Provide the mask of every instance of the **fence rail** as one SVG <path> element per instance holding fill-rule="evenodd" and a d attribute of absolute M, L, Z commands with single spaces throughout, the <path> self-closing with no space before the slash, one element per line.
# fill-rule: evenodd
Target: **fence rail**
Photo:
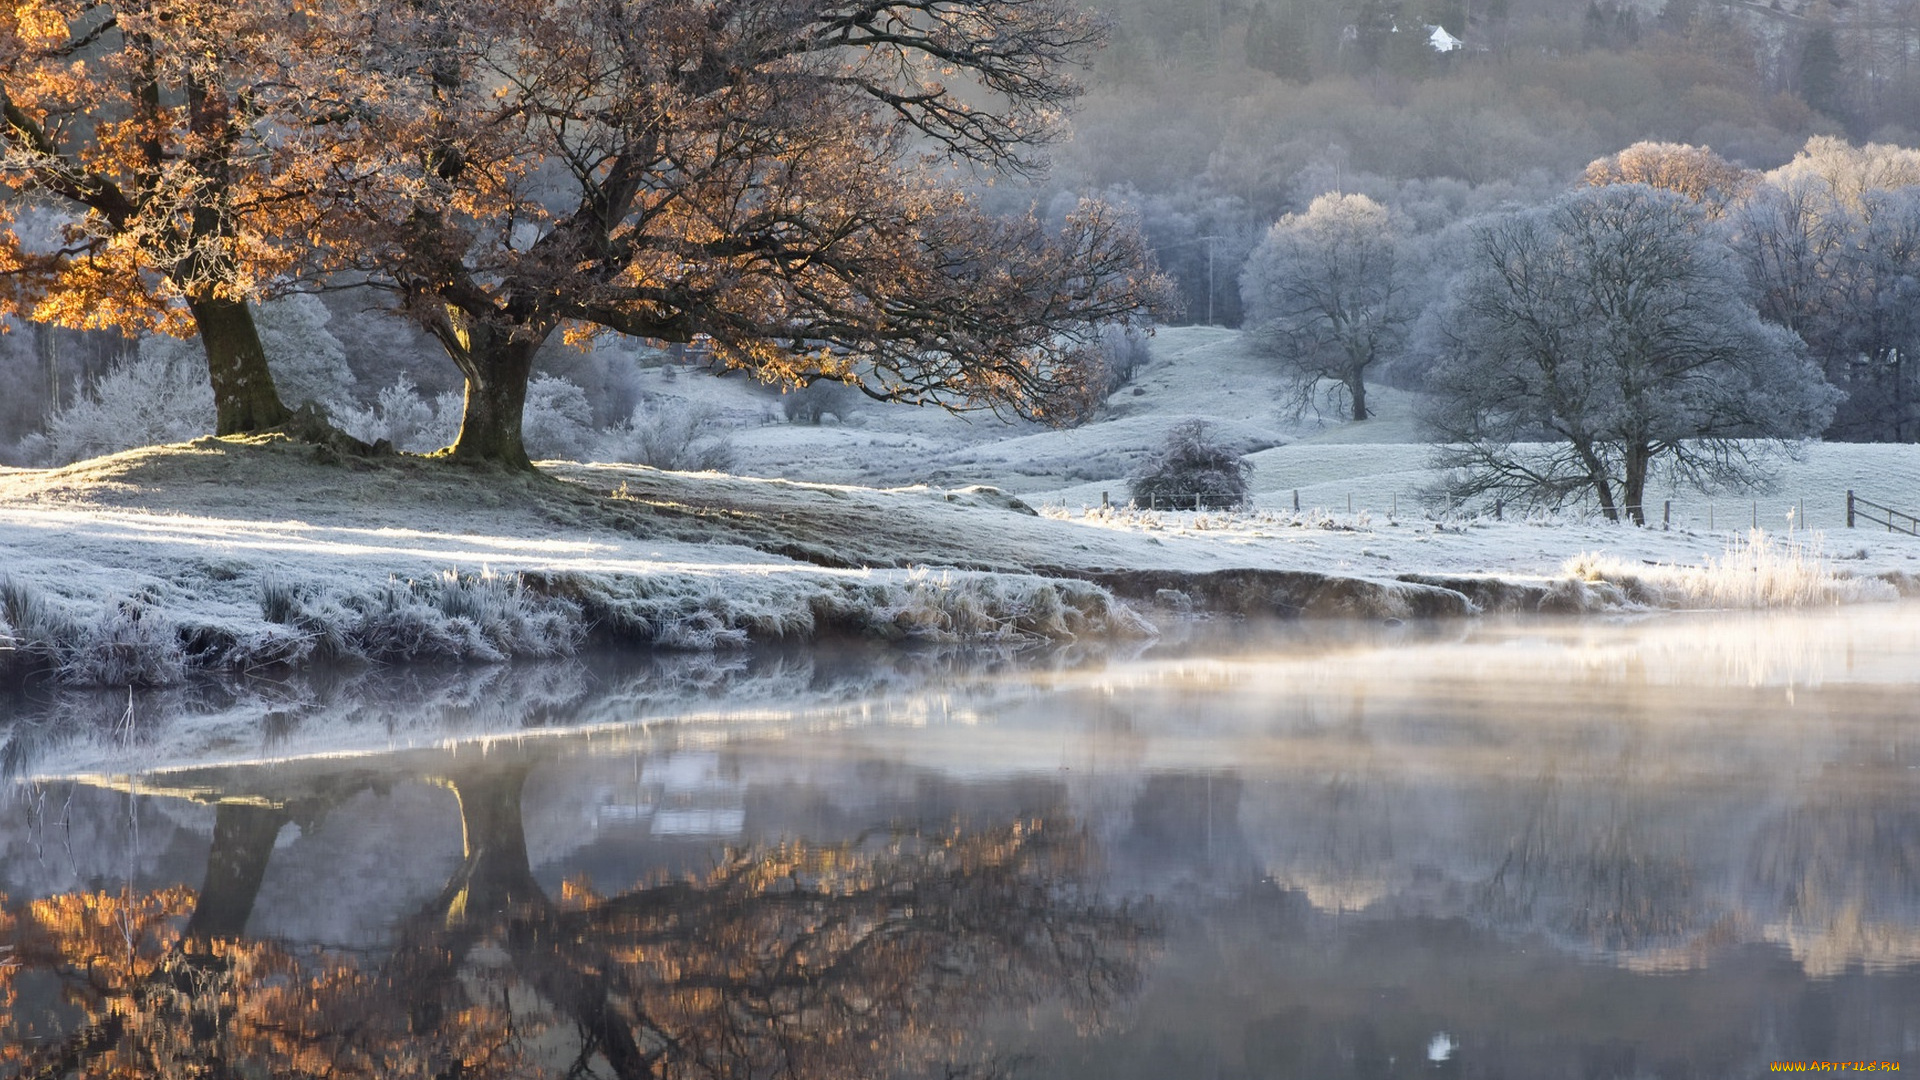
<path fill-rule="evenodd" d="M 1850 488 L 1847 492 L 1847 528 L 1856 528 L 1856 518 L 1875 524 L 1884 525 L 1889 532 L 1898 532 L 1920 537 L 1920 517 L 1858 497 Z"/>

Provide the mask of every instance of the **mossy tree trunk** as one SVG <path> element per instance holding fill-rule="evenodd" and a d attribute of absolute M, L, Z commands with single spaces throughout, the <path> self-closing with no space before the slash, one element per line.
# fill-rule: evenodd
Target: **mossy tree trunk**
<path fill-rule="evenodd" d="M 190 299 L 187 304 L 195 319 L 207 358 L 216 407 L 216 434 L 224 436 L 262 430 L 285 424 L 291 415 L 277 393 L 252 314 L 245 301 L 222 299 Z"/>
<path fill-rule="evenodd" d="M 450 456 L 459 462 L 495 464 L 513 469 L 532 470 L 532 464 L 523 441 L 523 418 L 534 357 L 552 328 L 509 323 L 498 325 L 450 311 L 447 319 L 431 327 L 465 377 L 465 397 L 462 424 Z"/>

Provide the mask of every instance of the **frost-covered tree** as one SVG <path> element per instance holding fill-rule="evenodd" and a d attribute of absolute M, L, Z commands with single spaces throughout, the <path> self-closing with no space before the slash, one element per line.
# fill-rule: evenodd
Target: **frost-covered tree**
<path fill-rule="evenodd" d="M 143 340 L 137 356 L 76 395 L 71 404 L 48 417 L 45 453 L 51 464 L 61 464 L 141 446 L 180 442 L 214 432 L 215 397 L 204 375 L 204 357 L 180 340 L 156 335 Z"/>
<path fill-rule="evenodd" d="M 1311 407 L 1321 380 L 1334 380 L 1353 420 L 1367 420 L 1366 377 L 1370 368 L 1399 354 L 1413 318 L 1400 230 L 1386 208 L 1366 196 L 1331 193 L 1316 197 L 1304 213 L 1289 215 L 1274 225 L 1241 274 L 1243 304 L 1260 349 L 1274 359 L 1294 384 L 1296 409 Z"/>
<path fill-rule="evenodd" d="M 265 301 L 257 310 L 254 322 L 281 400 L 294 409 L 311 403 L 333 413 L 351 402 L 355 378 L 347 363 L 343 347 L 327 328 L 333 315 L 319 299 L 310 295 L 294 295 Z M 170 362 L 190 362 L 204 353 L 198 337 L 183 339 L 152 337 L 143 342 L 142 349 L 164 354 Z"/>
<path fill-rule="evenodd" d="M 587 458 L 594 438 L 592 409 L 583 388 L 564 378 L 544 374 L 534 376 L 529 383 L 524 416 L 524 438 L 529 455 L 536 458 L 580 460 Z"/>
<path fill-rule="evenodd" d="M 1733 164 L 1708 147 L 1643 141 L 1592 162 L 1585 168 L 1584 179 L 1591 187 L 1623 183 L 1638 183 L 1675 192 L 1700 204 L 1709 217 L 1717 219 L 1755 183 L 1755 173 Z"/>
<path fill-rule="evenodd" d="M 258 49 L 295 11 L 292 5 L 198 0 L 16 0 L 0 9 L 0 311 L 78 329 L 199 333 L 217 407 L 217 429 L 222 435 L 271 427 L 289 418 L 274 386 L 249 305 L 285 262 L 272 240 L 300 212 L 302 202 L 268 194 L 281 175 L 248 81 L 270 81 L 270 54 Z M 8 227 L 18 216 L 57 205 L 64 220 L 56 240 L 37 245 Z"/>
<path fill-rule="evenodd" d="M 1644 524 L 1646 484 L 1656 468 L 1703 486 L 1762 481 L 1769 451 L 1824 428 L 1837 398 L 1792 332 L 1760 320 L 1727 247 L 1707 229 L 1703 210 L 1679 194 L 1632 183 L 1576 191 L 1543 208 L 1494 217 L 1473 228 L 1461 271 L 1432 325 L 1440 356 L 1428 378 L 1433 394 L 1428 417 L 1459 492 L 1554 504 L 1591 495 L 1609 519 Z"/>
<path fill-rule="evenodd" d="M 1206 421 L 1188 420 L 1173 427 L 1160 449 L 1150 455 L 1129 479 L 1129 496 L 1136 505 L 1150 509 L 1228 509 L 1244 507 L 1250 499 L 1249 480 L 1253 467 L 1214 435 Z"/>
<path fill-rule="evenodd" d="M 423 399 L 412 382 L 403 374 L 391 385 L 380 390 L 371 407 L 343 406 L 335 415 L 334 420 L 342 431 L 369 444 L 385 442 L 395 449 L 418 453 L 430 452 L 450 445 L 458 430 L 461 412 L 461 400 L 457 392 L 444 392 L 430 401 Z"/>
<path fill-rule="evenodd" d="M 1846 394 L 1825 434 L 1834 440 L 1920 440 L 1920 300 L 1920 151 L 1876 144 L 1856 148 L 1833 138 L 1813 139 L 1791 163 L 1770 173 L 1727 218 L 1726 229 L 1764 317 L 1800 334 L 1832 383 Z"/>
<path fill-rule="evenodd" d="M 725 471 L 733 466 L 735 451 L 724 419 L 711 409 L 698 405 L 660 403 L 638 405 L 631 417 L 607 430 L 599 448 L 605 460 L 641 464 L 672 471 Z M 835 387 L 850 394 L 848 389 L 835 384 L 816 384 Z"/>

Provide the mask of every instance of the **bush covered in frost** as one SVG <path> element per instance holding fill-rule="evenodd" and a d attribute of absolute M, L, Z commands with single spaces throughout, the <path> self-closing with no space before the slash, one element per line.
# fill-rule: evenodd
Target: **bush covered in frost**
<path fill-rule="evenodd" d="M 395 449 L 424 454 L 451 445 L 458 434 L 463 408 L 461 394 L 454 392 L 442 393 L 430 402 L 422 400 L 412 382 L 403 374 L 390 386 L 381 390 L 372 406 L 342 405 L 333 411 L 333 421 L 343 432 L 368 443 L 388 442 Z"/>
<path fill-rule="evenodd" d="M 204 355 L 193 357 L 178 347 L 182 342 L 158 337 L 143 340 L 135 357 L 100 378 L 47 420 L 46 455 L 49 464 L 58 465 L 141 446 L 181 442 L 209 434 L 214 428 L 215 408 Z"/>
<path fill-rule="evenodd" d="M 355 380 L 342 345 L 327 328 L 333 314 L 316 296 L 296 295 L 269 300 L 254 309 L 254 322 L 278 395 L 290 409 L 310 404 L 329 411 L 351 402 Z M 151 353 L 187 370 L 198 369 L 200 381 L 206 383 L 206 353 L 198 336 L 183 339 L 152 335 L 140 343 L 142 355 Z"/>
<path fill-rule="evenodd" d="M 529 456 L 534 459 L 587 460 L 592 454 L 594 435 L 592 409 L 583 388 L 564 378 L 542 374 L 533 377 L 529 384 L 523 415 L 522 430 L 523 443 Z"/>
<path fill-rule="evenodd" d="M 1129 479 L 1130 496 L 1134 504 L 1145 509 L 1233 509 L 1245 507 L 1250 500 L 1249 479 L 1253 467 L 1227 446 L 1215 438 L 1206 422 L 1192 419 L 1173 427 L 1164 443 Z"/>
<path fill-rule="evenodd" d="M 22 444 L 29 456 L 55 466 L 142 446 L 182 442 L 213 432 L 215 409 L 204 349 L 197 337 L 182 339 L 152 334 L 142 339 L 134 357 L 79 389 L 70 404 L 48 417 L 46 434 Z M 350 407 L 353 378 L 340 345 L 326 329 L 331 312 L 314 296 L 295 296 L 268 301 L 256 310 L 256 325 L 280 396 L 290 408 L 312 403 L 332 412 Z"/>
<path fill-rule="evenodd" d="M 602 460 L 647 465 L 655 468 L 677 471 L 727 471 L 734 462 L 734 448 L 720 417 L 708 408 L 697 406 L 668 409 L 643 404 L 625 421 L 608 430 L 600 445 Z"/>

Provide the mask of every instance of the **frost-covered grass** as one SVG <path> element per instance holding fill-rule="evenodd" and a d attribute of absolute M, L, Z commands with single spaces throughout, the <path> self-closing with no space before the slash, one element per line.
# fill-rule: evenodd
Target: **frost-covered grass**
<path fill-rule="evenodd" d="M 894 573 L 719 576 L 689 573 L 534 572 L 510 578 L 487 570 L 475 575 L 450 569 L 428 576 L 360 584 L 338 580 L 317 584 L 271 573 L 258 581 L 259 619 L 176 619 L 150 598 L 122 598 L 104 603 L 91 618 L 75 618 L 30 585 L 0 578 L 0 630 L 12 647 L 0 655 L 0 677 L 46 676 L 73 686 L 170 686 L 194 671 L 257 671 L 340 662 L 473 664 L 573 655 L 588 638 L 671 650 L 714 651 L 773 641 L 812 641 L 833 635 L 928 643 L 1022 645 L 1090 637 L 1150 637 L 1155 628 L 1097 585 L 1025 575 L 921 570 Z"/>
<path fill-rule="evenodd" d="M 730 478 L 616 468 L 618 476 L 652 476 L 675 496 L 620 496 L 539 477 L 501 476 L 413 458 L 330 464 L 288 441 L 206 442 L 125 454 L 53 471 L 0 474 L 0 564 L 8 567 L 0 614 L 11 649 L 0 654 L 0 678 L 47 677 L 72 685 L 168 685 L 195 671 L 261 671 L 323 663 L 478 663 L 566 655 L 592 639 L 676 650 L 731 649 L 754 641 L 809 641 L 845 635 L 898 641 L 1027 643 L 1152 632 L 1104 589 L 1084 582 L 997 570 L 940 540 L 899 542 L 936 522 L 942 538 L 1040 522 L 979 494 L 892 493 L 764 484 L 733 492 Z M 746 546 L 796 544 L 810 529 L 793 512 L 817 502 L 830 519 L 858 503 L 864 516 L 840 524 L 866 534 L 865 556 L 831 536 L 812 536 L 812 547 L 879 566 L 820 565 Z M 691 505 L 698 490 L 724 493 L 725 515 Z M 923 557 L 943 550 L 969 570 Z"/>
<path fill-rule="evenodd" d="M 1180 591 L 1178 575 L 1270 571 L 1341 578 L 1340 596 L 1377 596 L 1400 587 L 1455 589 L 1499 611 L 1554 590 L 1553 607 L 1739 606 L 1796 595 L 1789 574 L 1732 568 L 1727 542 L 1750 526 L 1811 519 L 1829 532 L 1823 597 L 1867 600 L 1886 591 L 1865 579 L 1913 582 L 1920 539 L 1838 526 L 1847 488 L 1892 505 L 1920 507 L 1920 447 L 1815 446 L 1785 468 L 1780 491 L 1756 497 L 1675 497 L 1668 529 L 1616 526 L 1579 511 L 1498 518 L 1424 498 L 1433 476 L 1412 424 L 1412 397 L 1380 388 L 1378 418 L 1359 425 L 1281 419 L 1270 376 L 1235 331 L 1186 327 L 1163 332 L 1151 361 L 1092 424 L 1063 432 L 911 409 L 863 408 L 839 425 L 782 422 L 772 397 L 737 380 L 643 371 L 650 414 L 630 427 L 635 437 L 676 415 L 730 425 L 738 476 L 553 460 L 540 475 L 491 473 L 408 456 L 320 461 L 309 448 L 271 439 L 213 440 L 97 458 L 58 470 L 0 470 L 0 573 L 28 591 L 0 613 L 0 671 L 83 681 L 169 682 L 197 669 L 240 670 L 334 660 L 472 662 L 561 654 L 595 639 L 680 650 L 724 650 L 752 641 L 812 641 L 840 635 L 923 642 L 1052 640 L 1145 632 L 1139 618 L 1087 579 L 1142 597 Z M 1252 454 L 1254 505 L 1244 513 L 1125 510 L 1125 474 L 1173 428 L 1199 415 Z M 719 436 L 690 423 L 667 433 L 676 452 Z M 1363 604 L 1342 613 L 1383 618 L 1391 613 Z M 1727 591 L 1734 582 L 1759 588 L 1748 600 Z M 661 452 L 682 468 L 709 465 Z"/>
<path fill-rule="evenodd" d="M 947 644 L 1070 641 L 1084 637 L 1144 637 L 1154 628 L 1100 587 L 1077 581 L 1022 575 L 917 568 L 901 573 L 817 574 L 796 579 L 753 575 L 720 581 L 685 573 L 636 576 L 569 574 L 545 577 L 545 587 L 575 599 L 606 637 L 666 648 L 701 650 L 740 647 L 752 641 L 803 641 L 838 635 Z"/>
<path fill-rule="evenodd" d="M 1622 602 L 1656 608 L 1703 609 L 1759 609 L 1812 606 L 1898 599 L 1898 590 L 1885 580 L 1841 575 L 1823 555 L 1823 536 L 1819 532 L 1781 535 L 1754 528 L 1729 542 L 1723 554 L 1696 566 L 1634 565 L 1601 553 L 1583 553 L 1568 561 L 1564 570 L 1571 581 L 1589 589 L 1595 606 L 1616 606 Z"/>
<path fill-rule="evenodd" d="M 224 668 L 323 660 L 486 662 L 571 655 L 587 634 L 580 607 L 568 599 L 535 594 L 520 581 L 484 570 L 476 576 L 449 569 L 422 579 L 391 579 L 371 589 L 320 588 L 270 574 L 260 582 L 261 613 L 273 629 L 236 639 L 226 654 L 211 659 Z"/>
<path fill-rule="evenodd" d="M 176 627 L 143 596 L 124 597 L 99 609 L 90 619 L 76 619 L 43 596 L 33 585 L 8 577 L 0 578 L 0 668 L 0 677 L 50 674 L 63 682 L 80 685 L 161 686 L 177 683 L 185 674 L 186 660 Z"/>

